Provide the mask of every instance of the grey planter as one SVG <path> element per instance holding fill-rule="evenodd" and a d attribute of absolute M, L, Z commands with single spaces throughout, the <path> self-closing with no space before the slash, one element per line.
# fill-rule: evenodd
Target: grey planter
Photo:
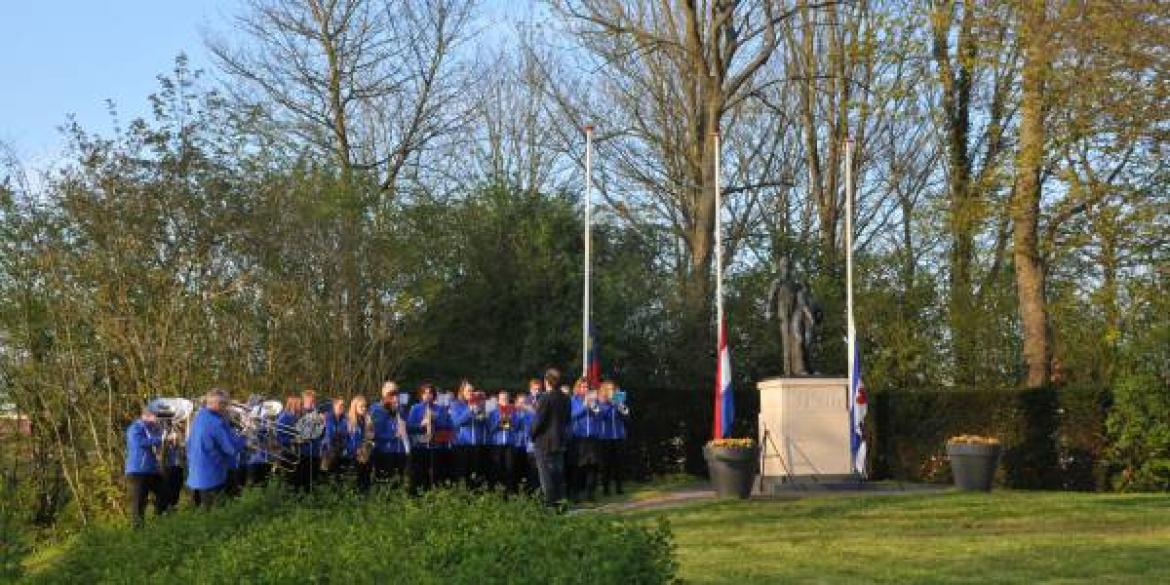
<path fill-rule="evenodd" d="M 967 444 L 963 443 L 947 443 L 947 452 L 950 462 L 955 485 L 961 490 L 968 491 L 991 491 L 992 485 L 1002 450 L 1000 445 Z"/>
<path fill-rule="evenodd" d="M 712 483 L 718 496 L 722 498 L 733 498 L 746 499 L 750 495 L 758 461 L 759 452 L 757 447 L 747 448 L 719 448 L 704 446 L 704 454 Z"/>

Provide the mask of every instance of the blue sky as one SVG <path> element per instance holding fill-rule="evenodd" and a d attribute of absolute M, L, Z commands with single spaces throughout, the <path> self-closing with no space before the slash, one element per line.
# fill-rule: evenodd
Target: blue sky
<path fill-rule="evenodd" d="M 175 56 L 184 51 L 189 56 L 192 68 L 211 69 L 209 58 L 202 42 L 205 31 L 229 32 L 230 17 L 242 7 L 234 0 L 18 0 L 5 3 L 0 29 L 0 140 L 9 144 L 30 169 L 44 169 L 52 165 L 65 144 L 58 129 L 72 113 L 87 130 L 105 132 L 111 128 L 105 100 L 113 100 L 123 122 L 147 113 L 147 96 L 157 89 L 156 76 L 171 71 Z M 480 21 L 489 26 L 532 11 L 529 0 L 486 0 L 481 2 Z"/>
<path fill-rule="evenodd" d="M 57 128 L 73 113 L 85 127 L 103 131 L 110 128 L 105 101 L 114 100 L 124 121 L 146 112 L 146 96 L 157 88 L 155 76 L 171 69 L 176 54 L 186 51 L 195 67 L 207 67 L 201 31 L 224 20 L 223 15 L 234 3 L 211 0 L 44 0 L 6 2 L 0 32 L 0 125 L 0 139 L 14 147 L 18 155 L 34 168 L 51 164 L 64 143 Z"/>

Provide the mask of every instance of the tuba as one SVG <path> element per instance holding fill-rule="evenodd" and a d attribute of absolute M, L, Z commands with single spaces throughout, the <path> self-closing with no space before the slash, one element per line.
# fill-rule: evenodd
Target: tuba
<path fill-rule="evenodd" d="M 155 454 L 159 467 L 165 471 L 169 467 L 166 462 L 172 452 L 178 453 L 181 460 L 185 446 L 181 440 L 186 435 L 186 424 L 194 410 L 194 404 L 186 398 L 174 397 L 160 398 L 151 399 L 146 408 L 154 414 L 162 431 L 162 439 L 159 446 L 155 450 Z"/>

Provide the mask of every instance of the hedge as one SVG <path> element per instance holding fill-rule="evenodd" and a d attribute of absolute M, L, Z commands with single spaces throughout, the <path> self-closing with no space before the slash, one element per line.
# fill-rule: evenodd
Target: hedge
<path fill-rule="evenodd" d="M 1106 487 L 1107 470 L 1104 463 L 1107 445 L 1104 428 L 1109 392 L 1092 386 L 1035 389 L 901 391 L 876 392 L 872 395 L 868 431 L 873 448 L 871 462 L 874 478 L 935 482 L 950 482 L 950 472 L 945 456 L 945 442 L 951 436 L 963 434 L 982 434 L 997 436 L 1006 447 L 997 482 L 1008 487 L 1081 490 L 1098 490 Z"/>
<path fill-rule="evenodd" d="M 279 583 L 308 582 L 453 584 L 466 583 L 666 583 L 674 577 L 670 532 L 665 525 L 650 527 L 604 514 L 556 514 L 525 498 L 503 499 L 500 495 L 437 490 L 415 499 L 389 491 L 364 497 L 327 493 L 300 500 L 275 487 L 247 492 L 238 500 L 210 512 L 187 510 L 165 518 L 149 519 L 145 530 L 109 527 L 86 530 L 56 563 L 27 579 L 33 583 Z"/>

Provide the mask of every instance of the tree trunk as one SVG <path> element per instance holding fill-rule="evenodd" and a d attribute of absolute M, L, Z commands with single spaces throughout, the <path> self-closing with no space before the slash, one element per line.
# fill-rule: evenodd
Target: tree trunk
<path fill-rule="evenodd" d="M 1017 173 L 1011 211 L 1013 223 L 1013 248 L 1019 312 L 1023 337 L 1023 355 L 1026 365 L 1025 385 L 1029 388 L 1043 387 L 1049 380 L 1051 347 L 1045 293 L 1045 271 L 1039 251 L 1038 224 L 1042 186 L 1040 181 L 1045 139 L 1043 109 L 1045 76 L 1048 69 L 1047 40 L 1045 21 L 1045 1 L 1029 0 L 1021 4 L 1019 33 L 1024 45 L 1024 59 L 1021 98 L 1021 114 L 1017 160 Z"/>

